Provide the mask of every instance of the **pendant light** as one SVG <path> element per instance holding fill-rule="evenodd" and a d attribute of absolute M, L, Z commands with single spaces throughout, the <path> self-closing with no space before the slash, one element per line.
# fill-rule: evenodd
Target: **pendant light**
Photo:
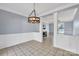
<path fill-rule="evenodd" d="M 34 7 L 32 11 L 28 17 L 28 22 L 31 23 L 40 23 L 40 17 L 37 17 L 36 15 L 35 4 L 35 2 L 33 5 Z"/>

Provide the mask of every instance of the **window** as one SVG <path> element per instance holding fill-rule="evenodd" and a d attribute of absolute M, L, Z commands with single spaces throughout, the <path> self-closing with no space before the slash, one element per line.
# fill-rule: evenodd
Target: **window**
<path fill-rule="evenodd" d="M 58 29 L 58 33 L 64 33 L 64 22 L 59 22 L 57 26 L 58 26 L 57 31 Z"/>

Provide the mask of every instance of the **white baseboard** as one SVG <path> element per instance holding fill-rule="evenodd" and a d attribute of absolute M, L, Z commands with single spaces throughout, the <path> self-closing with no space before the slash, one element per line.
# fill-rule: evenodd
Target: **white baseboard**
<path fill-rule="evenodd" d="M 34 40 L 41 42 L 42 42 L 42 40 L 43 38 L 41 33 L 34 33 Z"/>
<path fill-rule="evenodd" d="M 22 33 L 14 34 L 10 34 L 0 35 L 0 49 L 12 46 L 18 44 L 32 40 L 35 40 L 41 42 L 42 41 L 41 36 L 39 32 L 38 33 L 34 32 L 32 33 Z M 40 38 L 40 39 L 39 40 L 39 38 Z"/>
<path fill-rule="evenodd" d="M 78 37 L 66 35 L 60 34 L 62 35 L 57 35 L 55 40 L 54 38 L 54 47 L 57 47 L 68 51 L 72 51 L 71 52 L 79 54 L 79 37 L 77 36 Z"/>

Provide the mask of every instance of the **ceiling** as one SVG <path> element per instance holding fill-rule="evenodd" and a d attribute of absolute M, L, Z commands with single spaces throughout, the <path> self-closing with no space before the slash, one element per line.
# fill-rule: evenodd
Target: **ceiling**
<path fill-rule="evenodd" d="M 0 3 L 0 9 L 1 9 L 14 13 L 24 16 L 28 17 L 28 16 L 31 12 L 33 8 L 33 3 Z M 62 8 L 72 6 L 77 4 L 71 3 L 36 3 L 36 6 L 35 6 L 37 13 L 37 15 L 41 15 L 39 16 L 47 14 L 51 11 L 53 11 L 58 10 Z"/>

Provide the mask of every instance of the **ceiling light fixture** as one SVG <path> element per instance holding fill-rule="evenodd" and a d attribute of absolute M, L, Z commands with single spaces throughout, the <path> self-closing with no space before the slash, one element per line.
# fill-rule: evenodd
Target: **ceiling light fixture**
<path fill-rule="evenodd" d="M 28 22 L 31 23 L 40 23 L 40 17 L 37 17 L 36 15 L 35 4 L 35 2 L 33 5 L 34 7 L 28 18 Z"/>

